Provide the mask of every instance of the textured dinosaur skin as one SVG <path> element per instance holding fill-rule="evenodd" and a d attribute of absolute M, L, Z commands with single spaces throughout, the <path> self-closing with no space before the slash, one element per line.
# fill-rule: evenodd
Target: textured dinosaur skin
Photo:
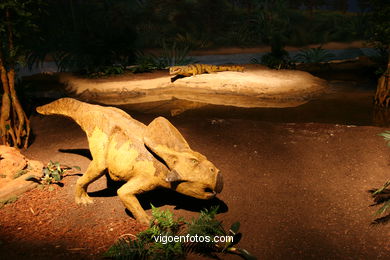
<path fill-rule="evenodd" d="M 224 71 L 234 71 L 243 72 L 245 67 L 233 65 L 235 66 L 220 66 L 204 64 L 190 64 L 192 65 L 180 66 L 173 66 L 169 68 L 169 71 L 170 75 L 194 76 L 198 74 L 209 73 L 219 72 Z"/>
<path fill-rule="evenodd" d="M 166 119 L 162 117 L 156 118 L 147 126 L 133 118 L 123 111 L 117 108 L 89 104 L 69 98 L 63 98 L 37 108 L 38 112 L 45 115 L 57 114 L 69 117 L 76 121 L 86 133 L 88 140 L 89 148 L 93 158 L 85 173 L 77 181 L 75 191 L 75 201 L 79 204 L 88 204 L 93 202 L 87 193 L 87 186 L 105 174 L 106 169 L 111 178 L 116 181 L 127 181 L 124 185 L 118 189 L 117 193 L 125 206 L 140 223 L 149 224 L 150 218 L 141 206 L 135 195 L 160 187 L 169 188 L 186 195 L 201 199 L 210 199 L 223 190 L 223 183 L 222 176 L 217 168 L 203 155 L 191 149 L 185 139 L 173 125 Z"/>

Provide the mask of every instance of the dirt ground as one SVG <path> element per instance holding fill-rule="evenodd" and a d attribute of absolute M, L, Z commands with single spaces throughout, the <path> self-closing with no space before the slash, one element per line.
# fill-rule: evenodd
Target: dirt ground
<path fill-rule="evenodd" d="M 240 245 L 262 259 L 388 259 L 390 252 L 389 236 L 390 232 L 388 226 L 372 227 L 369 222 L 373 219 L 374 209 L 368 207 L 371 202 L 367 189 L 381 185 L 389 176 L 390 151 L 377 134 L 386 129 L 375 127 L 358 127 L 347 125 L 312 123 L 269 123 L 251 120 L 229 119 L 194 119 L 185 117 L 171 119 L 187 139 L 192 147 L 206 155 L 224 173 L 225 189 L 213 203 L 222 205 L 223 212 L 218 217 L 228 225 L 235 221 L 241 221 L 243 237 Z M 139 232 L 142 228 L 128 215 L 114 191 L 104 192 L 106 184 L 103 178 L 90 186 L 95 205 L 84 207 L 75 205 L 73 197 L 74 185 L 78 175 L 64 178 L 64 187 L 56 187 L 54 191 L 34 190 L 24 194 L 15 203 L 7 205 L 0 210 L 1 228 L 1 249 L 0 258 L 7 259 L 15 258 L 26 259 L 73 258 L 96 258 L 122 234 Z M 24 154 L 33 159 L 58 161 L 65 164 L 81 166 L 84 171 L 90 160 L 85 156 L 88 147 L 84 133 L 74 122 L 60 117 L 47 117 L 33 116 L 32 123 L 36 137 L 33 144 Z M 203 203 L 167 193 L 153 195 L 143 200 L 146 205 L 150 201 L 157 206 L 173 204 L 180 208 L 174 212 L 187 217 L 194 216 Z M 147 123 L 153 118 L 149 116 L 139 116 L 140 121 Z"/>
<path fill-rule="evenodd" d="M 380 186 L 389 179 L 390 161 L 390 150 L 378 134 L 389 128 L 371 126 L 373 89 L 360 89 L 353 84 L 354 92 L 350 89 L 338 90 L 339 79 L 331 79 L 334 92 L 319 100 L 315 100 L 297 108 L 281 109 L 241 109 L 219 106 L 205 106 L 195 111 L 188 111 L 175 117 L 166 116 L 186 138 L 192 148 L 206 155 L 224 174 L 224 189 L 217 199 L 210 201 L 200 201 L 165 191 L 155 191 L 139 197 L 150 215 L 150 204 L 174 210 L 175 214 L 189 218 L 197 215 L 200 209 L 220 204 L 221 212 L 218 216 L 227 226 L 240 220 L 243 237 L 239 245 L 261 259 L 390 259 L 390 225 L 374 226 L 370 225 L 376 209 L 368 206 L 373 202 L 366 190 Z M 74 203 L 74 185 L 79 175 L 65 177 L 63 187 L 54 186 L 54 191 L 35 189 L 20 196 L 17 201 L 0 209 L 0 259 L 99 259 L 104 251 L 122 234 L 135 234 L 143 229 L 126 211 L 116 194 L 114 186 L 107 189 L 105 177 L 92 184 L 88 190 L 95 201 L 94 205 L 80 207 Z M 32 114 L 31 121 L 35 137 L 32 144 L 24 153 L 28 158 L 45 162 L 57 161 L 67 165 L 78 165 L 85 171 L 90 161 L 87 141 L 83 131 L 72 121 L 62 117 Z M 133 117 L 147 124 L 158 115 L 130 112 Z M 239 259 L 236 255 L 222 258 L 227 259 Z"/>

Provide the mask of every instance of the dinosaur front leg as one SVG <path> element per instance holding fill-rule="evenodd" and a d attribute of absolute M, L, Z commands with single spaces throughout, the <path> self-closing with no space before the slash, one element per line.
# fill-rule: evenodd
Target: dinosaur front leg
<path fill-rule="evenodd" d="M 84 204 L 84 205 L 93 203 L 93 200 L 88 196 L 87 191 L 88 185 L 90 184 L 104 175 L 104 173 L 105 167 L 101 166 L 93 160 L 89 165 L 86 171 L 83 175 L 83 176 L 78 179 L 76 183 L 75 200 L 77 204 Z"/>
<path fill-rule="evenodd" d="M 132 213 L 136 220 L 143 224 L 148 225 L 150 221 L 151 217 L 144 211 L 135 195 L 154 189 L 157 185 L 148 181 L 145 178 L 139 177 L 130 180 L 120 188 L 117 192 L 119 197 L 122 201 L 127 209 Z"/>

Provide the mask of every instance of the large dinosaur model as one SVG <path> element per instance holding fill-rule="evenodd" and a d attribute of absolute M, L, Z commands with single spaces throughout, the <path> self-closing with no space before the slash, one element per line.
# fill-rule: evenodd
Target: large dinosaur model
<path fill-rule="evenodd" d="M 169 68 L 169 71 L 170 75 L 192 76 L 194 76 L 198 74 L 209 73 L 219 72 L 224 71 L 235 71 L 242 72 L 244 71 L 244 67 L 235 65 L 227 66 L 222 66 L 203 64 L 189 64 L 191 65 L 181 66 L 173 66 Z"/>
<path fill-rule="evenodd" d="M 117 108 L 89 104 L 69 98 L 63 98 L 37 108 L 38 112 L 45 115 L 57 114 L 69 117 L 76 121 L 86 133 L 88 139 L 90 151 L 93 159 L 84 174 L 78 180 L 76 184 L 75 199 L 77 204 L 88 204 L 94 202 L 87 194 L 87 186 L 102 176 L 107 170 L 111 178 L 116 181 L 126 181 L 126 183 L 117 190 L 118 195 L 126 207 L 138 221 L 144 224 L 148 224 L 150 219 L 140 204 L 135 195 L 160 187 L 169 188 L 186 195 L 201 199 L 210 199 L 223 190 L 223 183 L 222 176 L 217 168 L 203 155 L 192 150 L 184 138 L 174 126 L 166 119 L 162 117 L 156 118 L 147 126 L 133 118 L 123 111 Z"/>

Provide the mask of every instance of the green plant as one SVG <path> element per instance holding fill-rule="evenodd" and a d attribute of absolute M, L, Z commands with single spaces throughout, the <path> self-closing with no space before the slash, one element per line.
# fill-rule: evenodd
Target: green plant
<path fill-rule="evenodd" d="M 378 134 L 378 135 L 383 137 L 388 146 L 390 146 L 390 130 L 386 130 L 385 132 Z"/>
<path fill-rule="evenodd" d="M 211 44 L 207 39 L 204 34 L 200 33 L 199 35 L 192 33 L 186 32 L 183 34 L 178 33 L 175 38 L 174 42 L 175 42 L 179 45 L 184 46 L 184 48 L 193 49 L 198 49 L 207 48 L 211 46 Z"/>
<path fill-rule="evenodd" d="M 93 78 L 98 78 L 105 77 L 113 75 L 123 74 L 125 71 L 124 67 L 120 65 L 114 65 L 110 66 L 107 66 L 101 67 L 99 71 L 88 74 L 88 77 Z"/>
<path fill-rule="evenodd" d="M 22 0 L 18 1 L 8 0 L 4 0 L 0 2 L 0 67 L 2 91 L 2 95 L 0 123 L 0 144 L 16 147 L 22 147 L 27 148 L 29 143 L 30 127 L 29 119 L 24 110 L 18 98 L 15 86 L 15 79 L 16 69 L 25 59 L 30 48 L 26 44 L 33 35 L 37 28 L 36 19 L 39 16 L 42 5 L 41 1 Z"/>
<path fill-rule="evenodd" d="M 370 10 L 368 14 L 368 23 L 366 35 L 368 39 L 368 43 L 375 48 L 389 50 L 390 46 L 390 22 L 389 18 L 390 6 L 389 4 L 383 1 L 379 0 L 369 0 L 370 4 Z"/>
<path fill-rule="evenodd" d="M 171 66 L 180 65 L 185 65 L 196 62 L 191 58 L 188 57 L 189 52 L 191 47 L 187 46 L 179 45 L 174 42 L 170 47 L 167 43 L 163 42 L 162 45 L 162 51 L 160 55 L 146 54 L 141 51 L 136 52 L 136 64 L 138 65 L 128 67 L 130 68 L 128 69 L 134 73 L 150 72 L 149 71 L 161 69 L 166 69 Z"/>
<path fill-rule="evenodd" d="M 39 20 L 38 25 L 41 30 L 41 34 L 35 39 L 31 43 L 33 51 L 29 60 L 31 62 L 42 62 L 48 54 L 51 57 L 61 71 L 71 71 L 86 74 L 109 74 L 107 67 L 111 67 L 115 64 L 120 64 L 124 67 L 134 61 L 134 52 L 136 39 L 135 24 L 137 20 L 138 5 L 136 1 L 126 1 L 122 0 L 114 1 L 60 1 L 48 0 L 44 9 L 44 13 Z"/>
<path fill-rule="evenodd" d="M 390 85 L 389 77 L 390 71 L 390 21 L 389 19 L 390 5 L 384 1 L 376 0 L 370 0 L 369 2 L 371 7 L 368 15 L 367 38 L 368 43 L 377 50 L 379 55 L 374 59 L 378 67 L 376 73 L 381 76 L 378 81 L 376 94 L 374 99 L 376 105 L 381 106 L 388 107 L 389 103 L 390 93 L 389 95 Z"/>
<path fill-rule="evenodd" d="M 58 162 L 54 162 L 50 161 L 47 165 L 47 166 L 43 168 L 42 173 L 42 177 L 38 178 L 37 180 L 35 176 L 30 176 L 26 177 L 26 180 L 35 181 L 40 183 L 41 184 L 46 185 L 58 183 L 62 180 L 69 171 L 73 169 L 80 171 L 80 167 L 76 166 L 72 166 L 72 167 L 62 165 Z"/>
<path fill-rule="evenodd" d="M 374 199 L 374 204 L 372 204 L 372 206 L 383 205 L 376 211 L 375 216 L 386 214 L 384 213 L 388 212 L 388 214 L 384 216 L 375 219 L 372 223 L 373 224 L 381 224 L 386 223 L 390 221 L 390 189 L 387 188 L 390 186 L 390 181 L 389 179 L 382 187 L 378 189 L 372 189 L 369 191 Z"/>
<path fill-rule="evenodd" d="M 140 73 L 149 72 L 153 70 L 164 69 L 165 67 L 164 65 L 159 58 L 159 57 L 153 54 L 145 54 L 145 53 L 141 51 L 137 51 L 135 55 L 136 55 L 136 65 L 129 66 L 125 69 L 127 69 L 134 73 Z"/>
<path fill-rule="evenodd" d="M 371 193 L 374 200 L 374 204 L 371 205 L 373 206 L 382 205 L 378 211 L 374 214 L 377 215 L 382 215 L 385 213 L 390 211 L 390 189 L 387 188 L 390 186 L 390 181 L 389 179 L 382 187 L 378 189 L 372 189 L 368 191 Z M 372 222 L 373 224 L 386 223 L 390 220 L 390 213 L 388 213 L 388 214 L 382 217 L 377 218 Z M 388 146 L 390 146 L 390 131 L 388 130 L 384 132 L 379 134 L 378 135 L 383 137 L 387 143 Z"/>
<path fill-rule="evenodd" d="M 374 53 L 368 57 L 376 64 L 375 76 L 376 74 L 378 77 L 382 75 L 386 72 L 387 66 L 389 59 L 390 51 L 387 49 L 383 47 L 378 46 L 374 48 Z"/>
<path fill-rule="evenodd" d="M 198 219 L 187 222 L 182 218 L 175 218 L 173 213 L 168 210 L 162 211 L 152 206 L 152 218 L 149 228 L 141 232 L 135 236 L 127 235 L 122 236 L 105 254 L 105 257 L 109 257 L 115 259 L 184 259 L 187 254 L 192 253 L 200 254 L 204 256 L 216 257 L 215 253 L 232 253 L 237 254 L 246 259 L 257 259 L 245 250 L 234 247 L 239 241 L 242 235 L 238 233 L 239 223 L 237 222 L 232 225 L 229 231 L 225 231 L 221 222 L 215 219 L 219 207 L 201 211 Z M 212 240 L 216 236 L 226 236 L 228 235 L 232 236 L 233 240 L 223 243 L 217 243 Z M 197 242 L 188 241 L 188 237 L 199 239 L 204 237 L 207 241 Z M 173 237 L 172 241 L 168 241 L 168 237 Z"/>
<path fill-rule="evenodd" d="M 273 69 L 278 69 L 276 70 L 283 69 L 293 69 L 295 68 L 295 64 L 293 60 L 289 56 L 288 52 L 283 49 L 280 50 L 271 52 L 266 54 L 261 57 L 260 62 L 257 58 L 252 58 L 251 62 L 257 64 L 261 64 Z"/>
<path fill-rule="evenodd" d="M 306 63 L 316 63 L 327 62 L 331 60 L 334 56 L 334 55 L 320 46 L 316 48 L 303 49 L 296 55 L 294 57 L 295 60 L 299 62 Z"/>
<path fill-rule="evenodd" d="M 188 46 L 180 46 L 176 44 L 176 42 L 175 41 L 172 45 L 168 45 L 165 41 L 162 44 L 162 51 L 161 56 L 158 57 L 159 63 L 166 68 L 167 67 L 178 65 L 185 65 L 194 62 L 192 58 L 188 58 L 189 50 L 190 52 L 190 47 Z"/>

